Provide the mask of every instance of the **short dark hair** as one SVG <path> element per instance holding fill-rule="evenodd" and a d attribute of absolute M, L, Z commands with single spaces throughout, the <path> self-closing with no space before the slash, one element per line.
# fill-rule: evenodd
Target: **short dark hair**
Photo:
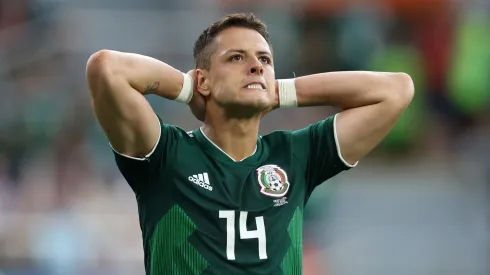
<path fill-rule="evenodd" d="M 196 68 L 200 68 L 209 70 L 211 65 L 211 56 L 213 52 L 212 45 L 214 38 L 222 31 L 231 27 L 242 27 L 251 29 L 256 31 L 262 35 L 272 49 L 267 28 L 265 24 L 252 13 L 247 14 L 243 13 L 237 13 L 225 16 L 212 24 L 202 32 L 195 43 L 193 52 Z"/>

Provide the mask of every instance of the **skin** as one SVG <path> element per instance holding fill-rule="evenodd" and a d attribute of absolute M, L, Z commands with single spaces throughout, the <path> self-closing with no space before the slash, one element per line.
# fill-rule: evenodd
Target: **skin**
<path fill-rule="evenodd" d="M 215 39 L 214 44 L 215 50 L 211 57 L 211 66 L 209 70 L 197 69 L 195 75 L 197 84 L 196 88 L 200 96 L 205 97 L 205 114 L 203 131 L 212 141 L 236 160 L 241 160 L 249 156 L 254 152 L 262 113 L 277 106 L 278 102 L 275 75 L 271 51 L 267 42 L 258 32 L 245 28 L 230 28 L 221 32 Z M 245 86 L 255 82 L 263 83 L 264 89 L 249 88 Z"/>
<path fill-rule="evenodd" d="M 278 107 L 279 102 L 276 82 L 274 78 L 273 62 L 264 62 L 262 53 L 270 53 L 268 44 L 260 34 L 250 29 L 238 28 L 231 28 L 222 32 L 216 39 L 217 50 L 212 57 L 211 70 L 197 70 L 192 74 L 198 79 L 197 92 L 199 104 L 190 105 L 194 113 L 205 114 L 203 129 L 206 135 L 237 161 L 253 154 L 258 133 L 260 117 Z M 340 107 L 343 111 L 337 116 L 336 129 L 341 155 L 347 163 L 352 165 L 370 152 L 384 139 L 413 98 L 414 90 L 412 80 L 406 73 L 361 72 L 337 72 L 316 74 L 296 78 L 295 83 L 299 107 L 322 106 L 326 105 Z M 265 91 L 249 92 L 242 88 L 244 84 L 263 78 L 268 87 Z M 240 49 L 237 60 L 228 61 L 230 57 L 235 58 L 235 53 L 231 49 Z"/>
<path fill-rule="evenodd" d="M 198 69 L 188 72 L 194 79 L 195 86 L 193 98 L 189 105 L 194 115 L 199 119 L 204 121 L 203 131 L 214 143 L 235 160 L 242 160 L 254 153 L 259 128 L 260 118 L 265 114 L 277 108 L 279 102 L 272 58 L 269 46 L 263 37 L 255 31 L 241 27 L 231 27 L 221 32 L 215 39 L 214 51 L 211 57 L 211 66 L 209 70 Z M 106 50 L 102 50 L 91 56 L 87 64 L 87 79 L 91 92 L 94 111 L 111 144 L 118 152 L 135 157 L 141 157 L 152 151 L 160 135 L 160 127 L 154 113 L 143 95 L 152 93 L 168 99 L 176 99 L 183 84 L 182 73 L 165 63 L 145 56 Z M 360 72 L 339 72 L 315 74 L 296 78 L 295 83 L 299 107 L 318 106 L 326 105 L 340 107 L 343 111 L 337 116 L 336 129 L 341 155 L 347 163 L 354 164 L 376 147 L 389 132 L 413 98 L 414 90 L 411 77 L 403 73 Z M 245 89 L 245 85 L 252 82 L 262 82 L 266 89 Z"/>

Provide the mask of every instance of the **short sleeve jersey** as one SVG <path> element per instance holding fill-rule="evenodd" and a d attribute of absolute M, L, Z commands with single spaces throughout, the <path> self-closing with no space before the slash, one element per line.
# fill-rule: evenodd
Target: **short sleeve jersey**
<path fill-rule="evenodd" d="M 350 167 L 341 157 L 338 147 L 335 130 L 335 115 L 324 120 L 297 131 L 278 131 L 257 138 L 257 146 L 253 155 L 239 162 L 233 160 L 210 140 L 198 129 L 189 133 L 177 127 L 165 124 L 160 119 L 161 135 L 154 149 L 147 157 L 139 159 L 125 156 L 115 152 L 115 159 L 120 170 L 136 195 L 143 240 L 146 275 L 189 274 L 280 274 L 291 275 L 302 274 L 302 219 L 304 207 L 315 187 Z"/>

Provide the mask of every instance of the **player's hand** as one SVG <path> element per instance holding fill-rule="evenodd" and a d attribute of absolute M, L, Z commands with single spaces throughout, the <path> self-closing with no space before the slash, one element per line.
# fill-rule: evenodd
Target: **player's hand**
<path fill-rule="evenodd" d="M 277 79 L 275 83 L 274 97 L 272 102 L 270 106 L 265 110 L 261 113 L 261 118 L 262 118 L 269 113 L 278 108 L 279 108 L 279 95 Z"/>
<path fill-rule="evenodd" d="M 191 76 L 193 79 L 194 86 L 193 89 L 193 96 L 191 100 L 188 104 L 190 108 L 192 113 L 196 118 L 202 122 L 204 122 L 206 107 L 206 101 L 204 97 L 197 89 L 197 81 L 196 77 L 195 70 L 190 70 L 190 71 L 186 73 Z"/>

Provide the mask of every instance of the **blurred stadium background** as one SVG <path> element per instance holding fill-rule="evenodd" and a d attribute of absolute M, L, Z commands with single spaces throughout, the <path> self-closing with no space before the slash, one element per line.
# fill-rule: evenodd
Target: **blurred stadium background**
<path fill-rule="evenodd" d="M 275 52 L 277 78 L 282 78 L 335 70 L 363 70 L 402 71 L 411 74 L 416 84 L 416 96 L 408 111 L 381 147 L 355 169 L 332 180 L 318 188 L 307 208 L 305 226 L 305 274 L 344 275 L 489 275 L 490 269 L 490 0 L 242 0 L 84 0 L 0 0 L 0 275 L 143 274 L 143 251 L 134 196 L 115 166 L 110 149 L 93 117 L 84 76 L 86 61 L 90 54 L 103 48 L 142 53 L 158 58 L 183 71 L 193 68 L 191 53 L 194 41 L 202 29 L 227 12 L 255 12 L 269 25 Z M 277 111 L 265 118 L 262 128 L 263 134 L 277 129 L 296 129 L 332 114 L 337 110 L 326 108 Z M 150 96 L 154 109 L 168 122 L 189 130 L 199 126 L 186 107 Z"/>

